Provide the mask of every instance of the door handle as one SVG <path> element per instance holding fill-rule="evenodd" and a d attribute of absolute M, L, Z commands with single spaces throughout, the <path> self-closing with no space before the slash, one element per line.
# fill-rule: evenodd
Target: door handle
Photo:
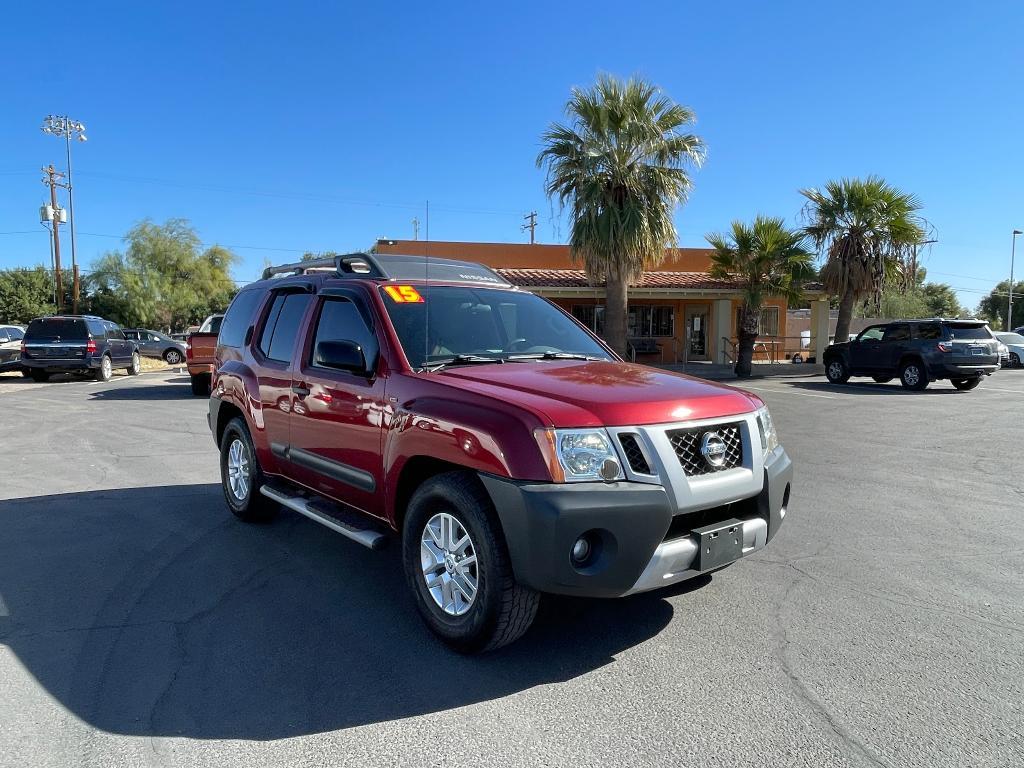
<path fill-rule="evenodd" d="M 290 390 L 300 398 L 304 398 L 310 394 L 310 389 L 303 385 L 292 385 Z"/>

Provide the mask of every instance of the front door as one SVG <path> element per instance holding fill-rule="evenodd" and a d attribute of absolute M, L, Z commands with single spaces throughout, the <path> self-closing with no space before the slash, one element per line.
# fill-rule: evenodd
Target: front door
<path fill-rule="evenodd" d="M 883 355 L 882 340 L 886 326 L 880 325 L 867 328 L 854 340 L 850 344 L 851 371 L 856 374 L 876 371 L 881 367 Z M 836 339 L 837 344 L 843 340 Z"/>
<path fill-rule="evenodd" d="M 297 393 L 291 416 L 289 457 L 294 476 L 306 486 L 376 516 L 384 516 L 381 444 L 385 394 L 385 377 L 376 374 L 379 352 L 379 343 L 361 295 L 354 293 L 320 297 L 313 325 L 294 376 L 294 388 Z M 361 346 L 370 374 L 325 368 L 316 363 L 316 348 L 320 341 L 352 340 Z"/>
<path fill-rule="evenodd" d="M 708 360 L 709 335 L 707 319 L 708 319 L 709 309 L 707 305 L 686 306 L 685 315 L 685 333 L 684 342 L 687 360 Z"/>

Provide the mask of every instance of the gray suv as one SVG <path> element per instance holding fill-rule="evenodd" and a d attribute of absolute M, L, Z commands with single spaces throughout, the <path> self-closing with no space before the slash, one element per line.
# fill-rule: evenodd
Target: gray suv
<path fill-rule="evenodd" d="M 827 379 L 833 383 L 844 383 L 852 376 L 868 376 L 881 384 L 898 377 L 905 389 L 924 390 L 932 380 L 948 379 L 958 391 L 974 389 L 983 377 L 996 372 L 1000 364 L 998 343 L 984 321 L 929 319 L 896 321 L 871 326 L 865 329 L 853 340 L 827 346 L 823 358 Z"/>

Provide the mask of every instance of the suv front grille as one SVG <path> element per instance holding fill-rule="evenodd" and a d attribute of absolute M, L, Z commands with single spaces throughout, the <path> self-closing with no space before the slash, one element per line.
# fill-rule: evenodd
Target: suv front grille
<path fill-rule="evenodd" d="M 739 423 L 714 425 L 683 429 L 671 430 L 666 433 L 686 476 L 697 476 L 726 470 L 742 465 L 743 458 L 742 437 Z M 709 461 L 701 454 L 701 447 L 705 437 L 708 433 L 717 433 L 725 444 L 725 455 L 723 464 L 716 466 Z"/>
<path fill-rule="evenodd" d="M 647 461 L 639 445 L 637 435 L 630 433 L 626 433 L 619 436 L 619 440 L 621 445 L 626 459 L 630 467 L 634 473 L 643 474 L 651 474 L 651 470 Z"/>

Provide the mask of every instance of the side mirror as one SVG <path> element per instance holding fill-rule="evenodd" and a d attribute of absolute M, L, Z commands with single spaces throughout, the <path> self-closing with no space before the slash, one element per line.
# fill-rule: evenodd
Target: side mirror
<path fill-rule="evenodd" d="M 349 340 L 333 340 L 329 341 L 322 341 L 317 344 L 314 357 L 314 365 L 333 369 L 349 371 L 353 373 L 362 374 L 368 374 L 364 353 L 361 346 L 356 342 Z"/>

